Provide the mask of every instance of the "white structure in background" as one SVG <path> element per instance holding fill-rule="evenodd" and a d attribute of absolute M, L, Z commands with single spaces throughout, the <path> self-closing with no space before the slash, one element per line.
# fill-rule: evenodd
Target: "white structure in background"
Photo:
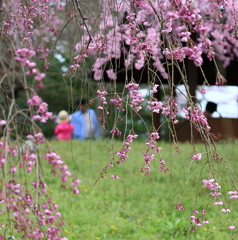
<path fill-rule="evenodd" d="M 196 91 L 196 97 L 198 100 L 197 106 L 201 105 L 200 106 L 202 111 L 205 111 L 205 108 L 208 101 L 209 101 L 213 102 L 217 104 L 217 112 L 213 113 L 212 117 L 221 117 L 219 116 L 226 118 L 238 118 L 238 87 L 234 86 L 198 86 L 198 88 Z M 182 109 L 182 108 L 187 106 L 186 93 L 184 86 L 185 85 L 180 85 L 178 86 L 179 90 L 176 90 L 176 92 L 178 100 L 178 104 L 179 110 L 183 110 Z M 205 89 L 206 93 L 207 94 L 201 94 L 201 89 Z M 180 111 L 180 116 L 184 114 Z"/>

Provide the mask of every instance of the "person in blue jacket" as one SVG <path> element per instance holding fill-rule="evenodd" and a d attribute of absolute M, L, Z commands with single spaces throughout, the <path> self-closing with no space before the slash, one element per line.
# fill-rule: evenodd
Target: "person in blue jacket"
<path fill-rule="evenodd" d="M 92 109 L 87 108 L 87 103 L 85 99 L 81 98 L 76 101 L 77 107 L 78 105 L 78 110 L 70 115 L 70 121 L 74 127 L 73 138 L 74 139 L 82 140 L 89 139 L 94 139 L 99 138 L 100 134 L 100 132 L 97 117 L 95 111 Z"/>

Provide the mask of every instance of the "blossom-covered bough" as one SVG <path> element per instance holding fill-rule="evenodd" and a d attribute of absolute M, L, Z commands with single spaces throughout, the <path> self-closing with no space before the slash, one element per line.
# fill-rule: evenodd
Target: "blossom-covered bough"
<path fill-rule="evenodd" d="M 0 84 L 3 103 L 0 109 L 0 126 L 2 133 L 0 144 L 1 189 L 1 213 L 6 215 L 6 221 L 0 224 L 5 226 L 0 239 L 5 239 L 11 235 L 19 236 L 30 239 L 63 239 L 61 228 L 64 223 L 56 205 L 47 193 L 47 186 L 41 173 L 40 162 L 46 160 L 52 167 L 52 174 L 61 178 L 63 188 L 70 186 L 74 194 L 78 194 L 80 180 L 73 177 L 65 163 L 45 139 L 37 123 L 45 123 L 52 115 L 47 109 L 48 105 L 37 93 L 37 89 L 42 87 L 47 76 L 47 70 L 50 63 L 48 59 L 49 54 L 60 53 L 69 59 L 68 73 L 62 74 L 62 81 L 70 81 L 74 78 L 87 81 L 78 74 L 84 69 L 86 58 L 95 59 L 92 69 L 94 81 L 98 81 L 98 88 L 94 95 L 86 97 L 91 101 L 98 99 L 99 120 L 106 131 L 107 125 L 107 115 L 112 114 L 108 105 L 114 106 L 114 128 L 108 129 L 112 138 L 125 132 L 118 129 L 117 123 L 123 119 L 119 116 L 124 111 L 131 116 L 135 114 L 139 115 L 145 100 L 139 90 L 141 82 L 146 80 L 150 91 L 155 95 L 165 81 L 170 87 L 170 96 L 163 102 L 151 95 L 146 107 L 154 114 L 162 114 L 166 119 L 176 151 L 180 151 L 174 126 L 177 122 L 177 100 L 174 94 L 175 84 L 174 73 L 178 72 L 180 81 L 186 87 L 188 107 L 183 110 L 186 117 L 201 135 L 207 150 L 206 154 L 198 152 L 191 138 L 191 158 L 202 165 L 205 159 L 211 170 L 210 175 L 203 182 L 205 187 L 209 189 L 215 205 L 224 205 L 223 196 L 220 191 L 222 184 L 217 182 L 216 172 L 212 168 L 215 164 L 230 169 L 217 149 L 206 118 L 196 104 L 189 91 L 188 84 L 189 80 L 184 62 L 189 60 L 203 73 L 203 55 L 216 65 L 217 58 L 226 66 L 237 57 L 237 17 L 238 3 L 234 0 L 201 0 L 197 1 L 183 0 L 108 0 L 94 1 L 62 0 L 0 0 L 1 31 L 0 36 Z M 152 118 L 152 125 L 148 129 L 148 137 L 142 155 L 143 166 L 138 166 L 138 170 L 146 176 L 150 174 L 152 161 L 159 161 L 161 174 L 169 171 L 159 143 L 159 126 L 155 126 Z M 103 169 L 98 180 L 103 177 L 107 169 L 126 162 L 129 156 L 131 143 L 136 140 L 137 134 L 132 128 L 123 141 L 121 149 L 115 151 L 110 164 Z M 194 209 L 190 217 L 190 231 L 195 232 L 196 228 L 209 223 L 205 209 Z M 19 109 L 16 103 L 16 89 L 17 85 L 25 92 L 28 109 Z M 228 193 L 233 201 L 238 197 L 236 182 L 231 180 Z M 224 84 L 226 81 L 217 67 L 216 85 Z M 42 157 L 39 153 L 38 146 L 45 142 L 49 149 Z M 185 207 L 179 199 L 176 209 L 183 211 Z M 230 210 L 227 202 L 221 212 L 229 214 Z M 119 92 L 117 82 L 124 83 L 124 90 Z M 227 228 L 232 231 L 235 227 L 230 219 Z M 143 79 L 134 73 L 139 71 L 143 72 Z M 31 178 L 29 182 L 22 177 L 28 174 Z M 114 172 L 111 177 L 117 180 L 119 176 Z M 204 73 L 204 85 L 209 84 Z M 106 83 L 104 79 L 110 79 L 110 86 Z M 21 144 L 27 140 L 24 148 Z M 69 177 L 73 183 L 67 183 Z M 10 140 L 14 134 L 15 141 Z M 123 71 L 123 79 L 119 76 Z M 21 125 L 25 126 L 23 131 Z"/>

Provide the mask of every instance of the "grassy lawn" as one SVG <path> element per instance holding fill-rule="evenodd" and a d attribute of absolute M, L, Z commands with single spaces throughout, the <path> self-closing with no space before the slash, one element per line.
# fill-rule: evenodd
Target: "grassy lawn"
<path fill-rule="evenodd" d="M 158 146 L 163 148 L 158 156 L 151 163 L 151 174 L 147 176 L 140 172 L 144 161 L 142 151 L 146 151 L 147 147 L 144 142 L 136 141 L 132 143 L 126 162 L 119 165 L 115 163 L 119 157 L 114 154 L 122 148 L 122 143 L 118 141 L 112 142 L 100 140 L 83 142 L 77 141 L 65 142 L 51 141 L 51 145 L 56 152 L 68 166 L 73 178 L 78 178 L 82 181 L 80 185 L 80 195 L 74 195 L 71 187 L 61 188 L 62 183 L 60 177 L 51 175 L 52 166 L 43 158 L 40 165 L 43 172 L 43 178 L 47 185 L 47 198 L 52 198 L 59 207 L 59 211 L 66 223 L 63 227 L 63 234 L 70 240 L 147 240 L 160 239 L 164 240 L 177 239 L 195 239 L 218 240 L 230 239 L 238 234 L 238 199 L 231 199 L 227 191 L 237 190 L 238 154 L 237 142 L 217 143 L 217 151 L 224 156 L 223 162 L 211 159 L 215 152 L 210 152 L 210 148 L 200 144 L 193 145 L 187 144 L 180 144 L 180 153 L 176 152 L 175 146 L 164 142 L 158 142 Z M 6 235 L 14 235 L 15 239 L 22 239 L 22 233 L 16 233 L 12 213 L 7 214 L 0 214 L 0 223 L 6 225 L 0 231 L 7 231 Z M 31 174 L 19 170 L 14 177 L 28 192 L 34 190 L 30 183 L 35 180 L 35 166 Z M 215 198 L 210 195 L 211 190 L 205 187 L 202 180 L 213 178 L 222 186 L 220 191 L 222 195 Z M 192 213 L 202 222 L 206 219 L 210 222 L 197 227 L 189 220 Z M 169 171 L 165 173 L 160 171 L 160 158 L 165 160 Z M 198 161 L 192 160 L 189 156 L 194 154 L 193 149 L 202 154 L 202 159 Z M 40 147 L 40 155 L 44 155 L 48 151 L 44 143 Z M 40 206 L 47 201 L 44 197 L 39 197 Z M 181 203 L 185 210 L 177 210 L 176 206 Z M 224 208 L 231 209 L 230 213 L 220 212 Z M 217 201 L 222 201 L 225 205 L 213 205 Z M 106 166 L 107 168 L 103 178 L 99 178 Z M 227 230 L 230 225 L 237 226 L 232 230 Z M 118 175 L 118 179 L 111 178 L 112 175 Z M 109 163 L 113 163 L 114 167 L 107 167 Z M 206 214 L 201 213 L 205 207 Z M 196 209 L 200 214 L 193 213 Z M 10 222 L 5 222 L 9 216 Z M 7 178 L 12 176 L 6 174 Z M 195 228 L 195 232 L 190 231 Z"/>
<path fill-rule="evenodd" d="M 143 164 L 143 152 L 146 148 L 145 143 L 134 141 L 126 162 L 108 169 L 103 178 L 96 182 L 103 168 L 111 162 L 111 143 L 106 141 L 78 142 L 80 141 L 64 142 L 51 141 L 51 143 L 56 151 L 67 164 L 73 175 L 81 180 L 79 196 L 72 194 L 70 190 L 60 188 L 61 180 L 50 175 L 50 169 L 47 163 L 43 163 L 45 178 L 53 198 L 59 206 L 59 210 L 66 222 L 63 228 L 65 237 L 71 240 L 85 239 L 92 240 L 115 239 L 120 240 L 185 239 L 204 239 L 209 240 L 230 239 L 230 234 L 235 237 L 238 233 L 237 228 L 231 231 L 227 229 L 230 224 L 238 227 L 238 199 L 230 200 L 227 192 L 232 190 L 232 183 L 229 177 L 230 171 L 225 169 L 225 165 L 221 162 L 214 161 L 212 165 L 206 165 L 206 154 L 203 154 L 202 160 L 198 162 L 190 159 L 192 148 L 189 144 L 180 144 L 181 153 L 177 153 L 173 145 L 159 141 L 158 145 L 162 147 L 161 154 L 170 170 L 166 174 L 160 171 L 159 157 L 151 163 L 152 168 L 150 176 L 145 176 L 139 171 Z M 224 206 L 214 204 L 215 200 L 210 194 L 210 190 L 204 187 L 202 180 L 211 178 L 211 171 L 215 174 L 218 182 L 222 185 L 222 200 L 231 211 L 229 215 L 220 211 Z M 238 156 L 237 142 L 229 142 L 216 145 L 226 157 L 236 176 L 238 172 Z M 193 210 L 198 210 L 202 221 L 207 218 L 210 223 L 197 227 L 195 232 L 191 232 L 190 216 Z M 196 144 L 197 152 L 205 152 L 205 147 L 201 144 Z M 116 151 L 120 150 L 121 142 L 114 141 L 113 146 Z M 175 210 L 176 205 L 181 202 L 186 210 Z M 119 179 L 110 178 L 112 174 L 118 175 Z M 206 207 L 206 215 L 201 214 L 203 207 Z M 41 152 L 46 151 L 42 145 Z M 115 160 L 119 159 L 115 155 Z"/>

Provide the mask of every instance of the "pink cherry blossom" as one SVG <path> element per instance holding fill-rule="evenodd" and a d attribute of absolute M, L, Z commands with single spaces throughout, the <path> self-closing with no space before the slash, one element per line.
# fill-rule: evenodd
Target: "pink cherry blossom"
<path fill-rule="evenodd" d="M 200 159 L 201 161 L 202 155 L 201 153 L 197 153 L 195 154 L 190 156 L 191 158 L 191 159 L 199 161 Z"/>
<path fill-rule="evenodd" d="M 223 205 L 223 202 L 221 201 L 218 201 L 214 202 L 214 205 Z"/>
<path fill-rule="evenodd" d="M 120 178 L 116 175 L 112 175 L 111 178 L 117 179 Z"/>
<path fill-rule="evenodd" d="M 206 91 L 203 87 L 200 92 L 203 94 L 206 94 Z"/>
<path fill-rule="evenodd" d="M 232 211 L 229 209 L 222 209 L 221 212 L 225 212 L 224 213 Z"/>
<path fill-rule="evenodd" d="M 6 125 L 7 124 L 6 120 L 0 120 L 0 126 Z"/>

